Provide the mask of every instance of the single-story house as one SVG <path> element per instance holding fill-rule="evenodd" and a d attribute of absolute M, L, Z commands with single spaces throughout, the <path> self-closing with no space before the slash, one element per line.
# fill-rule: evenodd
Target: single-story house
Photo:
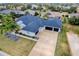
<path fill-rule="evenodd" d="M 62 23 L 61 19 L 59 18 L 50 18 L 47 20 L 42 19 L 37 16 L 27 15 L 25 16 L 23 16 L 19 18 L 16 22 L 21 28 L 21 30 L 17 31 L 20 33 L 26 35 L 35 37 L 38 33 L 39 32 L 45 29 L 52 31 L 55 31 L 60 32 L 61 31 Z"/>
<path fill-rule="evenodd" d="M 16 10 L 14 10 L 10 11 L 16 14 L 23 14 L 24 16 L 25 12 L 24 11 Z"/>
<path fill-rule="evenodd" d="M 23 14 L 24 16 L 25 12 L 24 11 L 16 10 L 12 10 L 6 9 L 8 10 L 4 10 L 0 11 L 1 14 L 10 14 L 12 12 L 16 14 Z"/>
<path fill-rule="evenodd" d="M 24 12 L 28 12 L 28 14 L 35 15 L 35 12 L 37 11 L 32 10 L 28 10 Z"/>
<path fill-rule="evenodd" d="M 61 16 L 67 16 L 65 17 L 69 16 L 69 13 L 67 12 L 63 12 L 62 11 Z"/>
<path fill-rule="evenodd" d="M 79 5 L 76 9 L 77 13 L 79 13 Z"/>
<path fill-rule="evenodd" d="M 33 10 L 38 8 L 38 5 L 34 4 L 32 4 L 31 6 L 31 10 L 32 8 Z"/>
<path fill-rule="evenodd" d="M 73 13 L 69 14 L 69 17 L 74 17 L 72 16 L 79 17 L 79 13 Z"/>
<path fill-rule="evenodd" d="M 0 11 L 1 14 L 10 14 L 11 12 L 11 10 L 4 10 Z"/>
<path fill-rule="evenodd" d="M 59 12 L 55 12 L 49 11 L 48 13 L 48 17 L 61 17 L 61 13 Z"/>

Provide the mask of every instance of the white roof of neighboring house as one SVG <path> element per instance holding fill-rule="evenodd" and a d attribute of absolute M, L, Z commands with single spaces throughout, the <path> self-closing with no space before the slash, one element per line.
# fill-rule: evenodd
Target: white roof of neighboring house
<path fill-rule="evenodd" d="M 9 10 L 4 10 L 0 11 L 1 14 L 10 14 L 11 10 L 7 9 Z"/>
<path fill-rule="evenodd" d="M 36 7 L 34 8 L 38 8 L 38 6 L 34 4 L 33 3 L 32 8 Z"/>
<path fill-rule="evenodd" d="M 35 13 L 35 11 L 33 10 L 28 10 L 25 12 L 29 12 L 29 14 L 34 15 Z"/>
<path fill-rule="evenodd" d="M 68 15 L 70 13 L 66 12 L 62 12 L 61 15 Z"/>
<path fill-rule="evenodd" d="M 25 14 L 25 12 L 24 11 L 16 10 L 11 10 L 7 9 L 9 10 L 4 10 L 0 11 L 1 14 L 11 14 L 9 13 L 14 12 L 16 14 Z"/>
<path fill-rule="evenodd" d="M 23 11 L 17 10 L 13 10 L 10 12 L 14 12 L 16 14 L 25 14 L 25 12 Z"/>
<path fill-rule="evenodd" d="M 47 16 L 49 17 L 61 17 L 61 13 L 59 12 L 47 12 L 51 14 Z"/>
<path fill-rule="evenodd" d="M 78 17 L 79 15 L 79 13 L 73 13 L 69 14 L 71 16 L 69 17 L 74 16 Z"/>

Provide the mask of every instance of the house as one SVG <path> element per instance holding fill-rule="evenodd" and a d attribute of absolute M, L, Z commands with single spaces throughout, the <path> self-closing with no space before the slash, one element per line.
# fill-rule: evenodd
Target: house
<path fill-rule="evenodd" d="M 77 13 L 79 13 L 79 5 L 76 9 Z"/>
<path fill-rule="evenodd" d="M 24 11 L 16 10 L 12 10 L 6 9 L 8 10 L 4 10 L 0 11 L 1 14 L 10 14 L 12 12 L 16 14 L 23 14 L 24 16 L 25 12 Z"/>
<path fill-rule="evenodd" d="M 79 17 L 79 13 L 73 13 L 69 14 L 69 17 L 74 17 L 72 16 Z"/>
<path fill-rule="evenodd" d="M 26 13 L 24 11 L 16 10 L 12 10 L 10 11 L 16 14 L 20 14 L 24 15 Z"/>
<path fill-rule="evenodd" d="M 50 18 L 47 20 L 42 19 L 37 16 L 27 15 L 28 16 L 23 16 L 19 18 L 16 22 L 21 28 L 22 29 L 18 31 L 19 33 L 33 37 L 35 37 L 38 33 L 39 32 L 44 30 L 45 28 L 47 30 L 60 32 L 61 30 L 62 24 L 61 19 L 57 18 Z"/>
<path fill-rule="evenodd" d="M 54 12 L 50 11 L 49 13 L 48 11 L 48 17 L 61 17 L 61 13 L 59 12 Z"/>
<path fill-rule="evenodd" d="M 28 10 L 26 11 L 28 14 L 35 15 L 35 12 L 37 11 L 32 10 Z"/>
<path fill-rule="evenodd" d="M 31 7 L 32 10 L 34 10 L 38 8 L 38 5 L 34 4 L 32 4 Z"/>
<path fill-rule="evenodd" d="M 10 14 L 11 12 L 11 10 L 7 10 L 9 9 L 0 11 L 1 14 Z"/>
<path fill-rule="evenodd" d="M 69 13 L 67 12 L 63 12 L 62 11 L 61 16 L 67 16 L 65 17 L 69 16 Z"/>

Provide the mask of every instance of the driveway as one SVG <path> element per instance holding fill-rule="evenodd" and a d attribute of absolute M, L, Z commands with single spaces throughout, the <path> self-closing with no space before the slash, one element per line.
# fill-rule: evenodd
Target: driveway
<path fill-rule="evenodd" d="M 0 51 L 0 56 L 11 56 L 6 53 L 2 51 Z"/>
<path fill-rule="evenodd" d="M 70 50 L 73 56 L 79 56 L 79 36 L 78 35 L 71 32 L 67 32 L 68 42 L 69 42 Z"/>
<path fill-rule="evenodd" d="M 39 39 L 38 40 L 36 44 L 31 51 L 29 55 L 32 56 L 53 56 L 55 51 L 56 45 L 57 40 L 58 32 L 51 31 L 47 30 L 45 30 L 39 33 L 38 34 Z"/>

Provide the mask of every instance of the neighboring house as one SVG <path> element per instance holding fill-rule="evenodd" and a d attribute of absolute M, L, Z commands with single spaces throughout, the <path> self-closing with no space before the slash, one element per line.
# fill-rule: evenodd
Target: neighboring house
<path fill-rule="evenodd" d="M 21 28 L 21 30 L 19 30 L 19 33 L 30 36 L 35 37 L 37 36 L 35 35 L 39 34 L 37 33 L 45 29 L 52 31 L 55 31 L 60 32 L 61 30 L 62 24 L 61 19 L 55 18 L 50 18 L 47 20 L 42 19 L 36 16 L 28 15 L 27 16 L 23 16 L 19 18 L 16 22 Z"/>
<path fill-rule="evenodd" d="M 62 11 L 61 16 L 69 16 L 69 13 L 67 12 L 63 12 Z"/>
<path fill-rule="evenodd" d="M 63 9 L 70 9 L 72 7 L 68 6 L 62 6 Z"/>
<path fill-rule="evenodd" d="M 31 6 L 31 10 L 32 8 L 33 10 L 38 8 L 38 5 L 32 4 Z"/>
<path fill-rule="evenodd" d="M 25 12 L 27 12 L 32 15 L 36 15 L 35 14 L 36 11 L 32 10 L 28 10 Z"/>
<path fill-rule="evenodd" d="M 16 10 L 14 10 L 10 11 L 16 14 L 23 14 L 24 16 L 25 12 L 24 11 Z"/>
<path fill-rule="evenodd" d="M 61 13 L 59 12 L 48 12 L 48 17 L 61 17 Z"/>
<path fill-rule="evenodd" d="M 11 10 L 4 10 L 0 11 L 1 14 L 10 14 L 11 12 Z"/>
<path fill-rule="evenodd" d="M 0 9 L 6 9 L 6 6 L 1 6 L 0 4 Z"/>
<path fill-rule="evenodd" d="M 76 10 L 79 14 L 79 5 Z"/>
<path fill-rule="evenodd" d="M 73 13 L 69 14 L 69 17 L 74 17 L 72 16 L 79 17 L 79 13 Z"/>
<path fill-rule="evenodd" d="M 11 14 L 9 13 L 14 12 L 16 14 L 25 14 L 25 12 L 24 11 L 16 10 L 3 10 L 1 11 L 0 12 L 2 14 Z"/>
<path fill-rule="evenodd" d="M 15 8 L 17 9 L 15 10 L 22 10 L 20 9 L 24 6 L 19 6 Z"/>

